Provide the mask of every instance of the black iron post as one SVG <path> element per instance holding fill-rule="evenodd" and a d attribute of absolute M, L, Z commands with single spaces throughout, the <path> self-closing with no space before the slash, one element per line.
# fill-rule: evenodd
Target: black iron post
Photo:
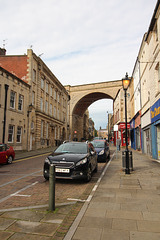
<path fill-rule="evenodd" d="M 50 211 L 54 211 L 55 209 L 55 165 L 53 164 L 50 165 L 49 178 L 49 209 Z"/>
<path fill-rule="evenodd" d="M 9 87 L 6 83 L 5 86 L 5 98 L 4 109 L 4 113 L 3 128 L 3 136 L 2 143 L 5 143 L 5 137 L 6 123 L 6 115 L 7 103 L 8 89 Z"/>
<path fill-rule="evenodd" d="M 127 128 L 127 89 L 123 90 L 125 91 L 124 95 L 125 99 L 125 136 L 126 148 L 125 153 L 126 151 L 126 167 L 125 172 L 126 174 L 130 174 L 129 163 L 129 158 L 128 143 Z"/>

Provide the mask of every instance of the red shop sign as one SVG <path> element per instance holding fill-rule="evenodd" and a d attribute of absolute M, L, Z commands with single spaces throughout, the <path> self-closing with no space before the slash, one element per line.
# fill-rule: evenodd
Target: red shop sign
<path fill-rule="evenodd" d="M 120 123 L 119 128 L 120 129 L 125 129 L 125 123 Z M 127 129 L 130 129 L 130 125 L 131 124 L 127 123 Z"/>

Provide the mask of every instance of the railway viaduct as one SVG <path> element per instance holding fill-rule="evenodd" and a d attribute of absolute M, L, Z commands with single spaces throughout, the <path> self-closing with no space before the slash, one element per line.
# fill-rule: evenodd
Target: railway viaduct
<path fill-rule="evenodd" d="M 112 99 L 114 100 L 117 94 L 118 90 L 122 88 L 122 80 L 115 80 L 117 81 L 112 81 L 96 83 L 72 86 L 69 85 L 65 86 L 65 87 L 68 92 L 70 96 L 69 113 L 69 120 L 70 136 L 71 140 L 72 140 L 75 134 L 75 130 L 77 132 L 76 136 L 79 141 L 83 137 L 83 117 L 85 112 L 90 105 L 96 101 L 102 99 Z"/>

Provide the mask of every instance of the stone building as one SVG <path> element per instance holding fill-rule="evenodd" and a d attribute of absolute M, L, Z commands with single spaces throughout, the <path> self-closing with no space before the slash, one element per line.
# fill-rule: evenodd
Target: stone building
<path fill-rule="evenodd" d="M 0 67 L 0 124 L 1 122 L 0 129 L 0 142 L 8 143 L 9 144 L 13 146 L 15 150 L 27 150 L 28 140 L 29 119 L 29 115 L 28 106 L 30 89 L 30 85 L 29 85 L 13 74 L 4 69 L 5 68 Z"/>
<path fill-rule="evenodd" d="M 13 73 L 22 80 L 27 83 L 30 87 L 28 98 L 28 107 L 29 123 L 28 140 L 27 149 L 29 150 L 43 148 L 57 145 L 64 140 L 68 138 L 68 106 L 69 96 L 67 91 L 60 82 L 42 60 L 42 59 L 35 54 L 32 49 L 27 49 L 27 55 L 0 55 L 0 65 L 4 68 Z"/>
<path fill-rule="evenodd" d="M 118 92 L 113 102 L 113 107 L 114 121 L 114 125 L 118 125 L 118 131 L 116 132 L 114 132 L 114 143 L 116 146 L 116 139 L 121 139 L 121 144 L 122 146 L 126 146 L 125 139 L 125 108 L 124 91 L 122 87 Z M 130 125 L 129 123 L 131 119 L 131 109 L 129 105 L 129 92 L 127 92 L 127 124 L 128 134 L 127 132 L 128 140 L 129 145 L 130 143 L 130 135 L 129 133 Z"/>

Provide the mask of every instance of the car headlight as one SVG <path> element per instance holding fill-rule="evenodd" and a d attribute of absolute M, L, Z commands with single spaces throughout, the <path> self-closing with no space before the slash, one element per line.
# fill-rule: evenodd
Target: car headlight
<path fill-rule="evenodd" d="M 100 155 L 104 154 L 104 150 L 102 150 L 99 152 L 99 156 Z"/>
<path fill-rule="evenodd" d="M 46 163 L 50 164 L 50 161 L 47 157 L 45 160 L 45 164 Z"/>
<path fill-rule="evenodd" d="M 76 166 L 78 166 L 86 163 L 87 162 L 87 158 L 84 158 L 84 159 L 80 161 L 77 163 L 76 162 Z"/>

